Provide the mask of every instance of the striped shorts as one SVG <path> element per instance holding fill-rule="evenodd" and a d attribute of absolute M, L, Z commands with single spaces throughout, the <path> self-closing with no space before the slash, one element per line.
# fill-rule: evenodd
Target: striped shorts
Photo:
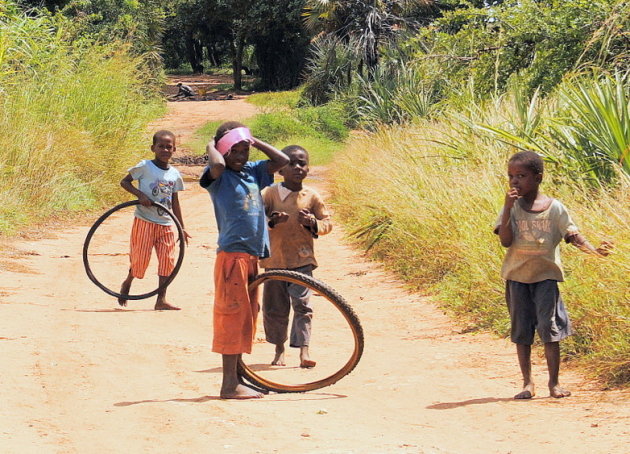
<path fill-rule="evenodd" d="M 175 233 L 172 225 L 162 225 L 146 221 L 135 216 L 131 232 L 130 249 L 130 269 L 134 278 L 142 279 L 149 264 L 153 248 L 155 248 L 158 259 L 158 276 L 169 276 L 173 271 L 175 264 L 175 259 L 174 255 L 175 247 Z"/>

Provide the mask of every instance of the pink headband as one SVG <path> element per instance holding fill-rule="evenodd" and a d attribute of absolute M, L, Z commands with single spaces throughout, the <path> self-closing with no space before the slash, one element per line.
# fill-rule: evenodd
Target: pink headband
<path fill-rule="evenodd" d="M 221 155 L 226 155 L 231 149 L 234 145 L 238 143 L 243 141 L 247 141 L 251 144 L 253 144 L 254 140 L 249 129 L 245 127 L 239 127 L 231 130 L 220 139 L 215 145 L 216 149 L 218 150 Z"/>

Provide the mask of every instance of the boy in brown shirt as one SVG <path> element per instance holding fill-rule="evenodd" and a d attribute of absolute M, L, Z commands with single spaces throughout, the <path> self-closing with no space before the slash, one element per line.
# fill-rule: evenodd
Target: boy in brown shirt
<path fill-rule="evenodd" d="M 271 249 L 270 257 L 259 261 L 262 268 L 269 269 L 288 269 L 312 276 L 312 270 L 318 266 L 314 255 L 313 240 L 331 231 L 330 215 L 320 195 L 312 189 L 301 184 L 308 174 L 309 155 L 305 149 L 294 144 L 281 150 L 290 158 L 289 164 L 278 172 L 285 178 L 282 183 L 272 185 L 263 191 L 263 198 L 269 226 Z M 300 348 L 300 368 L 311 368 L 317 364 L 309 358 L 309 346 L 313 311 L 310 302 L 310 290 L 294 283 L 271 280 L 265 283 L 263 294 L 263 320 L 267 341 L 276 345 L 275 356 L 271 365 L 286 365 L 284 355 L 287 336 L 290 307 L 293 307 L 294 314 L 291 328 L 290 347 Z"/>

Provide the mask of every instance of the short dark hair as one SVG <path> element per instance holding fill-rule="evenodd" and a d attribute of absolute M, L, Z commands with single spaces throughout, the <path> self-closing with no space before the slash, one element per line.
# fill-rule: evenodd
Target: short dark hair
<path fill-rule="evenodd" d="M 215 144 L 225 135 L 231 130 L 241 127 L 245 127 L 245 125 L 239 122 L 235 121 L 229 121 L 225 122 L 219 126 L 216 132 L 214 139 Z"/>
<path fill-rule="evenodd" d="M 307 162 L 309 159 L 309 155 L 308 151 L 304 148 L 298 145 L 289 145 L 285 147 L 284 147 L 281 151 L 287 155 L 289 155 L 289 154 L 297 151 L 301 151 L 305 153 L 307 158 Z"/>
<path fill-rule="evenodd" d="M 544 170 L 544 161 L 540 155 L 532 151 L 522 151 L 524 152 L 519 152 L 511 156 L 509 160 L 509 164 L 516 163 L 521 164 L 536 174 L 542 174 Z"/>
<path fill-rule="evenodd" d="M 176 138 L 176 137 L 174 133 L 168 130 L 159 130 L 153 135 L 152 144 L 155 145 L 160 138 L 165 137 L 169 137 L 173 138 L 174 143 Z"/>

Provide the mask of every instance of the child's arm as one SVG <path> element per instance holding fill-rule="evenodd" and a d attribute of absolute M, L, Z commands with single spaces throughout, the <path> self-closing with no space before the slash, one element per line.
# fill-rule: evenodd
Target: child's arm
<path fill-rule="evenodd" d="M 311 232 L 316 239 L 320 235 L 324 235 L 328 233 L 332 230 L 332 225 L 329 212 L 319 194 L 315 194 L 311 206 L 311 211 L 307 210 L 301 210 L 299 214 L 299 222 L 311 231 Z"/>
<path fill-rule="evenodd" d="M 225 162 L 224 158 L 215 147 L 214 140 L 213 140 L 207 144 L 206 149 L 207 154 L 208 158 L 209 169 L 207 173 L 211 180 L 215 180 L 219 178 L 222 174 L 225 169 Z"/>
<path fill-rule="evenodd" d="M 270 160 L 268 166 L 268 173 L 272 174 L 284 167 L 289 163 L 289 158 L 283 152 L 272 146 L 254 137 L 254 141 L 253 146 L 261 151 L 268 156 Z"/>
<path fill-rule="evenodd" d="M 269 216 L 268 225 L 269 228 L 273 228 L 278 224 L 283 223 L 287 221 L 289 217 L 288 213 L 284 212 L 272 211 Z"/>
<path fill-rule="evenodd" d="M 137 197 L 142 206 L 148 207 L 152 204 L 151 200 L 142 192 L 138 189 L 132 184 L 133 180 L 132 174 L 128 174 L 121 180 L 120 184 L 124 189 L 133 195 Z"/>
<path fill-rule="evenodd" d="M 309 230 L 314 238 L 318 238 L 318 225 L 317 218 L 307 209 L 301 209 L 298 213 L 298 222 L 308 230 Z"/>
<path fill-rule="evenodd" d="M 273 193 L 276 189 L 272 187 L 265 187 L 262 192 L 263 203 L 265 208 L 265 213 L 268 219 L 268 226 L 271 230 L 278 224 L 283 223 L 287 221 L 289 217 L 288 213 L 275 210 L 274 199 Z"/>
<path fill-rule="evenodd" d="M 185 229 L 181 209 L 180 203 L 178 197 L 178 193 L 176 192 L 172 194 L 172 209 L 173 213 L 178 219 L 183 230 L 183 235 L 187 245 L 188 243 L 188 239 L 192 237 L 190 236 Z"/>
<path fill-rule="evenodd" d="M 502 247 L 510 247 L 513 241 L 513 234 L 510 217 L 511 217 L 511 210 L 518 197 L 518 191 L 512 187 L 506 194 L 502 213 L 501 222 L 498 229 L 498 233 Z"/>
<path fill-rule="evenodd" d="M 613 244 L 604 240 L 598 248 L 596 248 L 591 244 L 587 241 L 585 237 L 579 233 L 573 233 L 571 234 L 566 234 L 565 241 L 575 246 L 584 252 L 600 256 L 608 256 L 613 248 Z"/>

